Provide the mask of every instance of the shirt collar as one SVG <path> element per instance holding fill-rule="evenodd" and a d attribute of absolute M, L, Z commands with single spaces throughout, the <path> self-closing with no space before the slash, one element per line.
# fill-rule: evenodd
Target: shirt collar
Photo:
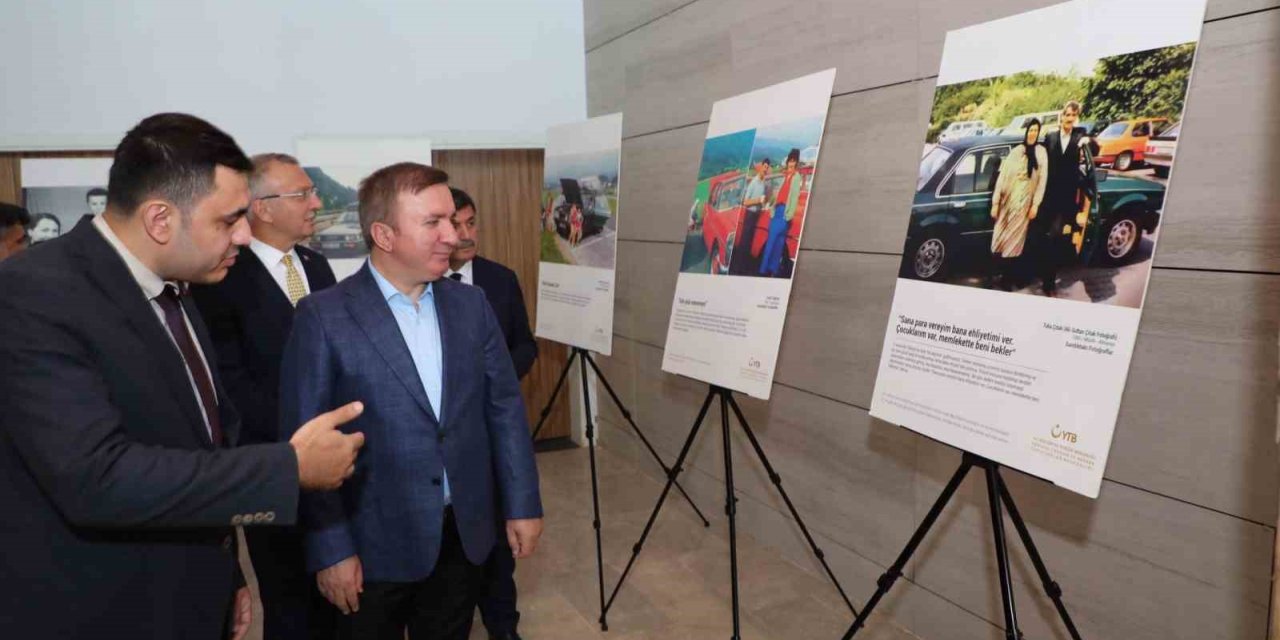
<path fill-rule="evenodd" d="M 104 216 L 99 215 L 93 218 L 92 223 L 123 260 L 130 272 L 148 300 L 158 297 L 164 290 L 166 284 L 172 284 L 180 290 L 183 288 L 176 282 L 167 282 L 151 270 L 136 257 L 108 225 Z"/>
<path fill-rule="evenodd" d="M 417 302 L 411 300 L 397 289 L 378 270 L 372 263 L 371 259 L 367 259 L 366 262 L 384 299 L 389 302 L 393 299 L 398 296 L 410 302 Z M 419 300 L 426 298 L 433 297 L 433 283 L 428 283 L 423 293 Z"/>
<path fill-rule="evenodd" d="M 455 273 L 459 273 L 463 275 L 463 282 L 470 284 L 474 283 L 473 268 L 474 260 L 470 260 L 457 270 L 450 269 L 446 275 L 448 277 Z"/>
<path fill-rule="evenodd" d="M 288 252 L 283 252 L 276 248 L 254 237 L 252 237 L 249 247 L 262 263 L 269 268 L 281 264 L 285 255 L 289 255 L 294 257 L 293 261 L 295 266 L 299 266 L 299 261 L 295 251 L 292 247 Z"/>

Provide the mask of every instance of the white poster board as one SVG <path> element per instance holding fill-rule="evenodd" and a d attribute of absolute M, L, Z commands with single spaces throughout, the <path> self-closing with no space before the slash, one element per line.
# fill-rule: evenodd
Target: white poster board
<path fill-rule="evenodd" d="M 367 257 L 368 251 L 360 228 L 357 194 L 360 181 L 378 169 L 398 162 L 413 162 L 431 166 L 431 142 L 424 138 L 372 138 L 306 137 L 297 140 L 295 155 L 317 189 L 323 208 L 317 215 L 314 235 L 306 242 L 307 246 L 325 255 L 339 281 L 359 270 Z"/>
<path fill-rule="evenodd" d="M 872 415 L 1091 497 L 1098 496 L 1139 325 L 1206 1 L 1077 0 L 948 33 L 871 409 Z"/>
<path fill-rule="evenodd" d="M 663 358 L 662 369 L 767 400 L 769 396 L 811 189 L 836 71 L 830 69 L 714 103 L 693 199 Z"/>
<path fill-rule="evenodd" d="M 540 255 L 537 312 L 535 334 L 540 337 L 607 355 L 611 355 L 616 269 L 616 248 L 619 213 L 621 141 L 623 115 L 618 113 L 548 129 L 539 219 L 540 229 Z"/>
<path fill-rule="evenodd" d="M 59 158 L 41 159 L 23 158 L 20 163 L 22 182 L 22 205 L 32 215 L 32 224 L 27 230 L 33 246 L 68 233 L 80 220 L 100 214 L 105 210 L 107 199 L 106 187 L 112 162 L 112 158 Z"/>

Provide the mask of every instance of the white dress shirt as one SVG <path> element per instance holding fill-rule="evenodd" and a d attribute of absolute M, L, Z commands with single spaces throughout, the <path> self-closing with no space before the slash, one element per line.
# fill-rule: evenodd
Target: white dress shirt
<path fill-rule="evenodd" d="M 288 255 L 292 256 L 292 262 L 302 281 L 306 295 L 310 294 L 311 290 L 306 273 L 299 256 L 293 247 L 287 253 L 283 252 L 256 238 L 252 238 L 249 247 L 267 269 L 270 274 L 287 298 L 288 294 L 286 267 L 284 263 L 284 256 Z"/>
<path fill-rule="evenodd" d="M 182 289 L 180 283 L 163 280 L 133 255 L 106 222 L 105 218 L 100 215 L 93 218 L 92 223 L 124 261 L 134 279 L 149 302 L 161 327 L 169 337 L 180 358 L 182 354 L 173 335 L 169 331 L 162 308 L 156 300 L 164 291 L 167 284 Z M 184 321 L 210 381 L 214 379 L 208 366 L 208 361 L 184 308 L 183 313 Z M 212 439 L 208 416 L 204 412 L 198 388 L 189 368 L 185 366 L 183 368 L 186 373 L 207 431 Z"/>
<path fill-rule="evenodd" d="M 473 261 L 469 261 L 457 270 L 449 269 L 444 277 L 451 278 L 454 273 L 458 273 L 462 275 L 461 282 L 471 285 L 475 284 L 473 276 Z"/>

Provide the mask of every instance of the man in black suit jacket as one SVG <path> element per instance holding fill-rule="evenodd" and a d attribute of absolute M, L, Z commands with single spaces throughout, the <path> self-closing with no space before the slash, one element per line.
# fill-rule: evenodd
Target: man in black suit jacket
<path fill-rule="evenodd" d="M 1078 230 L 1075 218 L 1081 206 L 1078 198 L 1084 185 L 1081 169 L 1082 145 L 1092 149 L 1096 146 L 1083 129 L 1075 128 L 1081 114 L 1081 105 L 1074 100 L 1066 102 L 1060 114 L 1060 128 L 1048 134 L 1044 142 L 1049 156 L 1048 173 L 1044 196 L 1037 214 L 1030 224 L 1028 233 L 1034 241 L 1032 254 L 1042 281 L 1042 291 L 1049 296 L 1057 296 L 1057 270 L 1076 256 L 1070 235 L 1063 233 L 1064 224 Z"/>
<path fill-rule="evenodd" d="M 192 293 L 210 331 L 223 384 L 242 417 L 241 445 L 279 442 L 278 411 L 279 370 L 283 348 L 293 324 L 294 307 L 303 296 L 335 285 L 335 276 L 324 256 L 299 244 L 314 233 L 314 216 L 322 206 L 311 180 L 293 156 L 272 153 L 254 156 L 249 182 L 251 197 L 249 222 L 253 233 L 249 246 L 219 284 L 192 287 Z M 246 528 L 245 535 L 257 579 L 264 612 L 263 637 L 280 640 L 332 637 L 335 609 L 322 597 L 304 567 L 302 534 L 293 527 Z"/>
<path fill-rule="evenodd" d="M 294 523 L 300 489 L 334 489 L 351 473 L 363 436 L 342 434 L 334 428 L 359 414 L 358 402 L 305 425 L 291 442 L 232 449 L 241 433 L 239 417 L 220 383 L 208 334 L 193 303 L 182 291 L 187 283 L 221 280 L 250 235 L 246 221 L 248 160 L 229 136 L 200 119 L 181 114 L 162 114 L 145 119 L 126 135 L 116 150 L 109 183 L 111 205 L 105 215 L 80 224 L 68 234 L 0 264 L 0 454 L 1 553 L 0 628 L 9 638 L 218 639 L 229 632 L 242 638 L 249 626 L 249 596 L 237 571 L 233 526 Z"/>
<path fill-rule="evenodd" d="M 458 233 L 458 243 L 450 258 L 449 278 L 482 288 L 497 317 L 518 377 L 522 380 L 532 367 L 537 355 L 537 346 L 530 330 L 522 292 L 516 274 L 509 268 L 477 255 L 479 229 L 474 201 L 465 191 L 450 186 L 455 206 L 454 225 Z M 506 640 L 520 640 L 516 630 L 520 614 L 516 606 L 517 594 L 514 580 L 515 560 L 504 536 L 498 536 L 498 541 L 485 567 L 485 592 L 479 602 L 482 618 L 491 638 Z"/>

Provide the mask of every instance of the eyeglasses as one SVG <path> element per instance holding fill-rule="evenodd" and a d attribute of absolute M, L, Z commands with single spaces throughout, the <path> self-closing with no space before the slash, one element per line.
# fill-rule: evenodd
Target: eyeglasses
<path fill-rule="evenodd" d="M 260 200 L 267 200 L 281 198 L 294 198 L 305 199 L 315 195 L 319 192 L 316 187 L 311 187 L 311 188 L 296 192 L 263 196 L 257 199 Z"/>

